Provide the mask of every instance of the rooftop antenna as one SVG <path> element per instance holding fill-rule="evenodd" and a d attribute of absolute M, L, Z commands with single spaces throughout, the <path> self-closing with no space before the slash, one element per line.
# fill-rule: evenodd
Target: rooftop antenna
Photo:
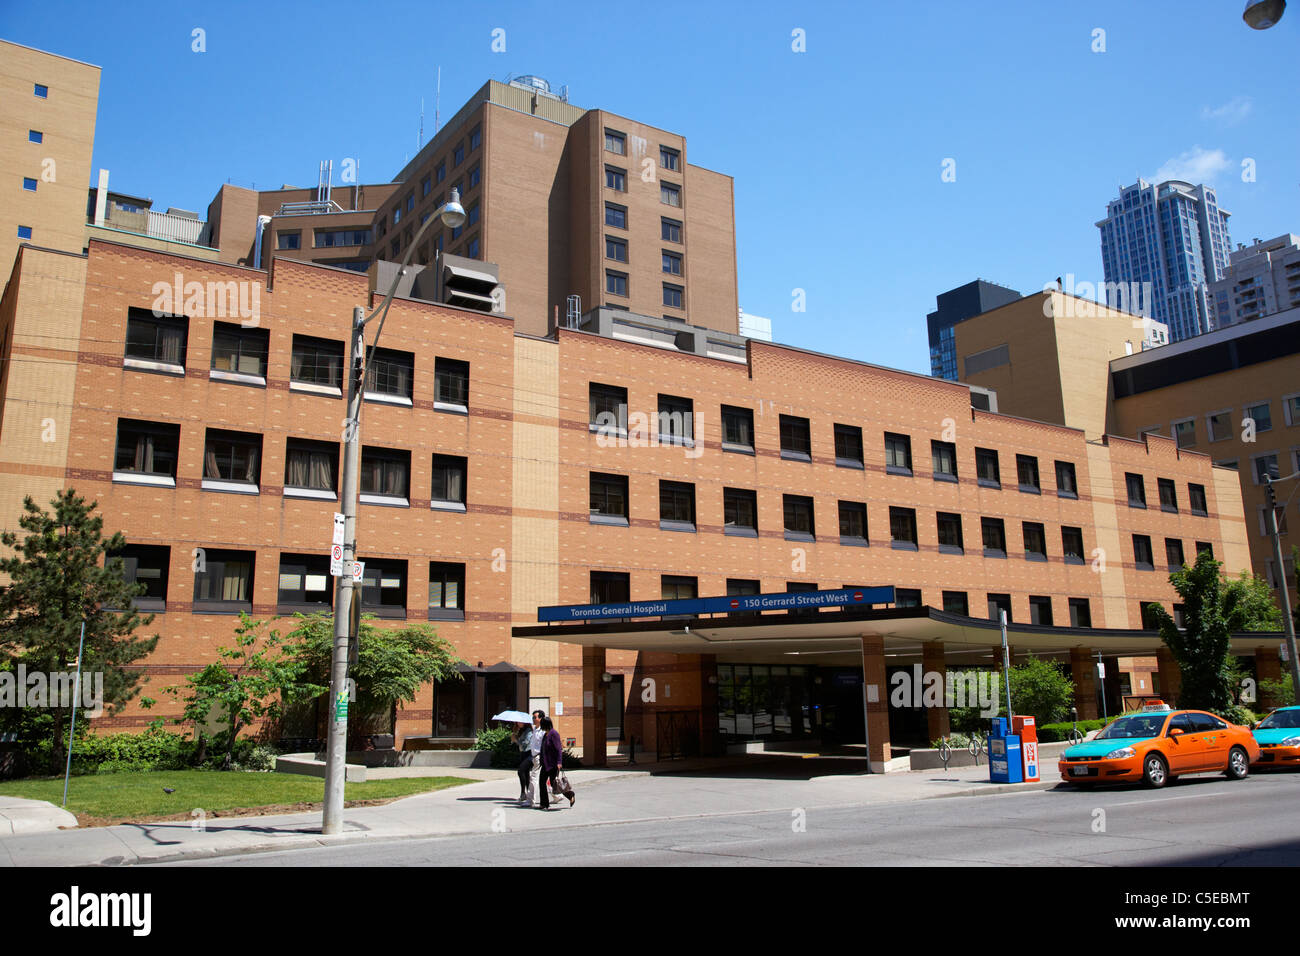
<path fill-rule="evenodd" d="M 434 135 L 436 135 L 440 127 L 440 117 L 439 113 L 440 101 L 440 65 L 437 69 L 437 81 L 435 99 L 435 124 Z"/>
<path fill-rule="evenodd" d="M 423 137 L 424 107 L 424 101 L 422 96 L 421 98 L 419 132 L 417 142 L 417 152 L 422 147 Z"/>

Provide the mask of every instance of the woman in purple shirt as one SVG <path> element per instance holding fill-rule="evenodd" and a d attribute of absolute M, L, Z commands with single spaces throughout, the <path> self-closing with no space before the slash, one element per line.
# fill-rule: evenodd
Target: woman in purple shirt
<path fill-rule="evenodd" d="M 553 783 L 558 787 L 559 774 L 563 763 L 563 752 L 562 741 L 550 718 L 543 717 L 539 726 L 543 736 L 541 755 L 542 774 L 539 787 L 540 795 L 540 809 L 545 810 L 549 809 L 549 785 Z M 564 795 L 570 800 L 570 807 L 575 803 L 576 796 L 572 788 L 564 789 Z"/>

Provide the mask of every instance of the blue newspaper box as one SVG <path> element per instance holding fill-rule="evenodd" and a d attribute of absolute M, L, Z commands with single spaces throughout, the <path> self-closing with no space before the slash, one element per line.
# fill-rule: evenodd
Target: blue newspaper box
<path fill-rule="evenodd" d="M 1004 718 L 994 718 L 987 743 L 990 782 L 1001 783 L 1014 783 L 1023 782 L 1023 769 L 1020 736 L 1008 732 L 1008 721 Z"/>

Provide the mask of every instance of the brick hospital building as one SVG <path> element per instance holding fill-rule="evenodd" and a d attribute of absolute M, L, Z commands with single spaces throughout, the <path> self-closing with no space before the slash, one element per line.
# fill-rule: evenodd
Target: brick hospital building
<path fill-rule="evenodd" d="M 1250 565 L 1238 476 L 1157 434 L 1132 441 L 997 413 L 987 390 L 738 335 L 730 179 L 685 164 L 684 139 L 595 110 L 575 114 L 489 85 L 463 112 L 464 166 L 500 157 L 500 168 L 463 193 L 484 217 L 452 247 L 423 249 L 423 266 L 434 270 L 447 251 L 494 262 L 507 297 L 502 312 L 448 306 L 423 291 L 418 267 L 400 285 L 365 384 L 358 539 L 364 607 L 386 626 L 431 621 L 466 662 L 463 680 L 432 686 L 369 729 L 394 732 L 397 745 L 460 746 L 498 709 L 543 707 L 592 763 L 631 737 L 662 755 L 716 751 L 757 739 L 797 746 L 865 742 L 873 766 L 884 766 L 894 743 L 921 743 L 946 731 L 946 711 L 887 707 L 889 680 L 901 669 L 989 666 L 1002 657 L 996 618 L 1006 611 L 1014 655 L 1056 656 L 1073 672 L 1081 717 L 1098 711 L 1095 659 L 1155 652 L 1147 605 L 1179 609 L 1166 572 L 1208 549 L 1233 573 Z M 434 141 L 381 196 L 365 269 L 313 261 L 275 239 L 293 218 L 336 216 L 293 207 L 259 239 L 232 226 L 233 192 L 203 230 L 210 247 L 85 224 L 84 243 L 42 244 L 39 224 L 17 250 L 0 303 L 0 507 L 12 528 L 26 493 L 44 503 L 65 486 L 98 502 L 108 530 L 126 534 L 125 565 L 162 640 L 142 666 L 151 696 L 212 660 L 242 609 L 260 618 L 331 608 L 330 532 L 339 503 L 345 355 L 353 308 L 381 299 L 403 247 L 406 219 L 441 198 L 420 185 L 461 142 L 456 131 Z M 539 626 L 539 607 L 871 587 L 894 587 L 892 605 Z M 1234 642 L 1264 677 L 1277 672 L 1276 636 Z M 493 211 L 492 184 L 537 196 L 520 222 Z M 281 735 L 316 738 L 321 715 L 308 706 L 289 715 Z M 171 704 L 97 720 L 101 728 L 141 728 Z M 680 169 L 643 180 L 634 159 L 675 154 Z M 1178 672 L 1161 654 L 1158 689 L 1175 696 Z M 521 242 L 538 217 L 547 218 L 546 242 Z M 556 323 L 562 293 L 587 304 Z"/>

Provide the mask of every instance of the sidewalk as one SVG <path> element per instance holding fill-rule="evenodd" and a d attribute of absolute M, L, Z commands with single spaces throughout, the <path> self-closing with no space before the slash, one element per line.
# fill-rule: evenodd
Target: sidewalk
<path fill-rule="evenodd" d="M 858 773 L 856 763 L 819 759 L 807 763 L 796 757 L 679 761 L 670 768 L 649 765 L 572 771 L 568 774 L 578 796 L 573 808 L 564 799 L 549 813 L 517 807 L 515 774 L 401 799 L 387 805 L 346 809 L 344 833 L 328 837 L 320 834 L 320 812 L 254 817 L 211 819 L 202 830 L 183 820 L 0 836 L 0 866 L 117 865 L 216 857 L 369 840 L 409 839 L 714 816 L 892 803 L 951 796 L 979 796 L 1055 787 L 1055 774 L 1040 784 L 989 785 L 987 766 L 870 775 Z"/>

